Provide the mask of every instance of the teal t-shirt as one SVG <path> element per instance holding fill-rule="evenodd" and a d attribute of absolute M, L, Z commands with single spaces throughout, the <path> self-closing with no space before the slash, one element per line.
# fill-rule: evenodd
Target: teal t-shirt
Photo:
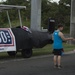
<path fill-rule="evenodd" d="M 63 41 L 59 35 L 59 32 L 61 31 L 57 30 L 55 32 L 54 30 L 53 37 L 54 40 L 53 45 L 53 49 L 62 49 L 63 47 L 62 43 Z"/>

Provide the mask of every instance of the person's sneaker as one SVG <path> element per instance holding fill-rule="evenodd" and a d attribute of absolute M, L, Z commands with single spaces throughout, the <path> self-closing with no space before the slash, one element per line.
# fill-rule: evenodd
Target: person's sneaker
<path fill-rule="evenodd" d="M 54 64 L 54 68 L 57 68 L 58 67 L 57 63 L 55 66 Z"/>
<path fill-rule="evenodd" d="M 60 65 L 59 64 L 58 69 L 61 69 L 63 67 Z"/>

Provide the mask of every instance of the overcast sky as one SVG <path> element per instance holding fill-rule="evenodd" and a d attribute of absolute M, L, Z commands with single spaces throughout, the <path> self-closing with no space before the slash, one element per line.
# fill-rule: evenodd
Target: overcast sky
<path fill-rule="evenodd" d="M 7 1 L 5 0 L 0 0 L 1 1 Z"/>
<path fill-rule="evenodd" d="M 60 0 L 53 0 L 51 1 L 57 2 Z"/>
<path fill-rule="evenodd" d="M 57 2 L 60 0 L 53 0 L 51 1 Z M 7 1 L 5 0 L 0 0 L 1 1 Z"/>

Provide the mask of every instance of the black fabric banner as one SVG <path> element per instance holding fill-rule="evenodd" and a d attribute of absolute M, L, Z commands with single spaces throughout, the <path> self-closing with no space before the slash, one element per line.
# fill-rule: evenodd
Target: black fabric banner
<path fill-rule="evenodd" d="M 16 42 L 16 48 L 19 49 L 32 49 L 33 45 L 32 42 L 32 38 L 31 33 L 28 32 L 20 28 L 12 28 L 12 30 L 15 36 Z"/>
<path fill-rule="evenodd" d="M 35 31 L 31 31 L 32 33 L 29 32 L 24 30 L 21 28 L 11 28 L 15 36 L 16 42 L 16 48 L 19 49 L 32 49 L 33 47 L 37 48 L 41 48 L 48 44 L 52 44 L 53 42 L 51 37 L 52 37 L 49 33 L 45 32 Z"/>
<path fill-rule="evenodd" d="M 47 32 L 34 31 L 32 31 L 32 35 L 33 39 L 32 37 L 34 47 L 37 48 L 41 48 L 48 44 L 52 44 L 53 43 L 52 38 L 52 36 Z"/>

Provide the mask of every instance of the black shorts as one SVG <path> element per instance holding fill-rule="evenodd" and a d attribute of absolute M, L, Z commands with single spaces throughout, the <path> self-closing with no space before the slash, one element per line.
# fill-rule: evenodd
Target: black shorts
<path fill-rule="evenodd" d="M 54 49 L 53 52 L 54 55 L 60 55 L 61 57 L 63 49 Z"/>

